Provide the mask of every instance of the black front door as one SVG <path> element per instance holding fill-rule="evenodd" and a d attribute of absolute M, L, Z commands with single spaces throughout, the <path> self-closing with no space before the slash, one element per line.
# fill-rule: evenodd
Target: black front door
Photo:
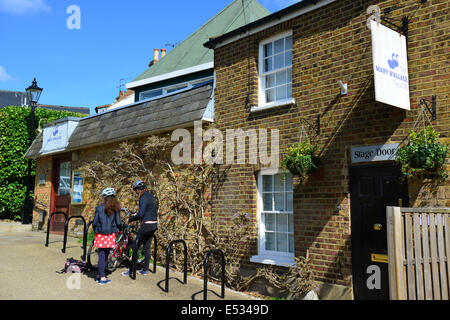
<path fill-rule="evenodd" d="M 386 210 L 386 206 L 398 206 L 401 198 L 403 206 L 408 206 L 408 195 L 406 182 L 401 180 L 399 169 L 393 165 L 375 165 L 350 168 L 351 210 L 351 226 L 352 259 L 354 294 L 355 299 L 372 300 L 389 300 L 388 263 L 381 262 L 387 253 Z"/>

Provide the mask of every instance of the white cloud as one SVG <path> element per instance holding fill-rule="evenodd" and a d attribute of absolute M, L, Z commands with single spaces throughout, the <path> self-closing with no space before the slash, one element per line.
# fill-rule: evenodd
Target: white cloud
<path fill-rule="evenodd" d="M 0 0 L 0 12 L 3 12 L 13 14 L 26 14 L 30 13 L 32 14 L 42 12 L 48 13 L 51 11 L 51 7 L 44 2 L 47 0 Z"/>
<path fill-rule="evenodd" d="M 7 73 L 5 68 L 4 67 L 0 65 L 0 82 L 4 82 L 10 80 L 12 77 Z"/>

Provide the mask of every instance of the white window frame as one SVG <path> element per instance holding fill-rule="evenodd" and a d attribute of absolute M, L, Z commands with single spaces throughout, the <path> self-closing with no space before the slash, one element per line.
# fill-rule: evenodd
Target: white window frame
<path fill-rule="evenodd" d="M 193 88 L 196 84 L 212 80 L 214 81 L 214 76 L 210 76 L 204 78 L 193 80 L 188 82 L 184 82 L 168 86 L 165 87 L 152 89 L 144 91 L 139 94 L 139 101 L 154 99 L 158 99 L 163 97 L 181 92 Z M 142 98 L 143 94 L 154 91 L 156 91 L 157 90 L 162 90 L 162 93 L 163 94 L 146 99 Z M 178 90 L 176 90 L 172 92 L 168 93 L 169 90 L 175 89 L 177 88 L 181 88 Z"/>
<path fill-rule="evenodd" d="M 164 93 L 163 89 L 161 88 L 156 88 L 158 89 L 153 89 L 144 91 L 139 94 L 139 100 L 144 100 L 153 99 L 159 97 L 161 97 Z M 143 95 L 154 91 L 158 91 L 161 90 L 162 94 L 160 95 L 154 96 L 150 98 L 143 98 Z"/>
<path fill-rule="evenodd" d="M 283 174 L 283 171 L 279 169 L 264 169 L 259 172 L 258 177 L 258 199 L 257 203 L 258 217 L 258 255 L 250 257 L 250 261 L 259 263 L 283 266 L 291 266 L 295 264 L 294 253 L 288 252 L 270 251 L 265 249 L 265 224 L 263 210 L 263 175 L 270 175 Z M 294 214 L 294 209 L 292 212 L 282 211 L 282 213 Z"/>
<path fill-rule="evenodd" d="M 292 36 L 292 31 L 289 31 L 278 34 L 266 39 L 259 43 L 259 73 L 258 98 L 259 96 L 258 106 L 251 107 L 251 112 L 255 112 L 273 108 L 276 107 L 285 105 L 294 104 L 295 100 L 293 97 L 275 101 L 267 103 L 265 93 L 265 76 L 268 74 L 264 72 L 264 45 L 289 36 Z M 281 71 L 286 70 L 290 68 L 293 69 L 293 62 L 290 67 L 284 67 L 271 72 L 275 73 Z M 292 91 L 290 95 L 292 96 Z"/>
<path fill-rule="evenodd" d="M 163 94 L 165 95 L 177 92 L 177 91 L 181 91 L 181 90 L 189 88 L 188 83 L 184 82 L 186 83 L 182 83 L 171 86 L 165 87 L 163 89 Z M 175 91 L 170 92 L 168 91 L 173 90 Z"/>

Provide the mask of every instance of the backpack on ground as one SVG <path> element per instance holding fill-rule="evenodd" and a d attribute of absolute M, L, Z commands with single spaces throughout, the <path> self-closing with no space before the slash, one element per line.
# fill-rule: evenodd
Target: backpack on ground
<path fill-rule="evenodd" d="M 88 270 L 89 269 L 88 266 L 87 262 L 81 260 L 77 260 L 72 258 L 67 258 L 63 269 L 62 272 L 69 273 L 81 273 Z"/>

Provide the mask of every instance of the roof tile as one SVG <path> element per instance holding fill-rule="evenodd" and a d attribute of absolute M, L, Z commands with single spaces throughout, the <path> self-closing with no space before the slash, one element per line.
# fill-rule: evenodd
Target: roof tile
<path fill-rule="evenodd" d="M 213 88 L 210 82 L 209 84 L 182 92 L 175 95 L 136 104 L 98 114 L 93 116 L 80 119 L 77 126 L 69 140 L 69 143 L 65 151 L 71 151 L 133 138 L 138 135 L 149 134 L 162 131 L 196 121 L 202 119 L 209 101 L 212 98 Z M 26 158 L 35 158 L 40 156 L 40 150 L 42 146 L 42 133 L 34 142 L 26 154 Z"/>

